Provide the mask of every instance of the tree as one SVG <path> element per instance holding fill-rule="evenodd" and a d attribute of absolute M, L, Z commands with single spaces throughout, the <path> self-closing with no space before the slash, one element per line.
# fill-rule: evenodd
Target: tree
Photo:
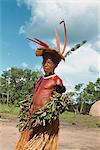
<path fill-rule="evenodd" d="M 69 92 L 71 93 L 70 96 L 70 100 L 68 105 L 69 105 L 70 110 L 75 112 L 76 113 L 83 113 L 85 114 L 89 112 L 91 105 L 95 102 L 100 99 L 100 79 L 99 77 L 95 83 L 91 82 L 89 82 L 83 89 L 83 84 L 79 84 L 75 85 L 75 87 L 74 92 Z"/>
<path fill-rule="evenodd" d="M 75 113 L 79 113 L 80 112 L 81 113 L 83 106 L 83 102 L 82 95 L 81 94 L 83 93 L 81 93 L 83 85 L 83 83 L 75 85 L 74 92 L 71 92 L 68 94 L 70 98 L 69 104 L 68 104 L 70 109 L 74 111 Z"/>
<path fill-rule="evenodd" d="M 33 92 L 34 85 L 35 81 L 38 77 L 39 76 L 39 72 L 37 71 L 32 71 L 28 69 L 23 69 L 25 70 L 18 68 L 13 68 L 13 67 L 7 71 L 4 71 L 0 78 L 0 102 L 3 103 L 9 103 L 7 104 L 12 103 L 12 104 L 19 103 L 17 102 L 23 100 L 26 95 Z"/>

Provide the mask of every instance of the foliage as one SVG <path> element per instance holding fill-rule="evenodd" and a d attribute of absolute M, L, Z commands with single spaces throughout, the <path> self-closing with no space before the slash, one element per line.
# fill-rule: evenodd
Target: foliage
<path fill-rule="evenodd" d="M 29 117 L 29 108 L 31 104 L 31 97 L 32 96 L 28 95 L 25 100 L 20 103 L 21 104 L 20 106 L 21 110 L 19 116 L 19 123 L 18 125 L 19 131 L 22 131 L 26 129 L 26 128 L 30 129 L 34 127 L 39 125 L 43 125 L 43 126 L 48 123 L 51 123 L 51 121 L 57 119 L 59 117 L 59 113 L 60 114 L 67 110 L 67 107 L 68 97 L 65 93 L 65 95 L 62 95 L 54 91 L 53 90 L 52 98 L 51 96 L 50 102 L 45 105 L 44 108 L 37 109 L 32 115 L 33 116 Z"/>
<path fill-rule="evenodd" d="M 67 112 L 62 113 L 60 116 L 60 121 L 65 122 L 63 123 L 67 123 L 67 125 L 73 125 L 77 126 L 93 128 L 96 127 L 100 127 L 100 118 L 98 117 L 94 117 L 87 115 L 80 114 L 76 114 L 72 112 L 67 111 Z M 15 122 L 18 121 L 17 118 L 19 111 L 18 107 L 16 108 L 15 106 L 11 106 L 5 105 L 0 104 L 0 118 L 3 119 L 12 120 L 12 118 Z M 2 121 L 1 119 L 0 121 Z"/>
<path fill-rule="evenodd" d="M 32 73 L 32 71 L 28 69 L 24 69 L 12 68 L 7 71 L 4 71 L 0 78 L 0 103 L 5 104 L 17 104 L 19 100 L 20 101 L 24 99 L 26 95 L 33 92 L 33 89 L 35 81 L 38 77 L 39 76 L 39 72 L 33 71 Z"/>
<path fill-rule="evenodd" d="M 11 104 L 15 105 L 17 104 L 24 99 L 27 94 L 32 94 L 33 90 L 34 90 L 34 86 L 35 82 L 39 76 L 41 74 L 37 71 L 32 71 L 28 69 L 14 68 L 13 66 L 12 68 L 8 70 L 3 72 L 3 73 L 0 77 L 0 103 L 3 104 L 11 105 Z M 98 78 L 96 82 L 89 82 L 86 86 L 82 83 L 76 84 L 73 92 L 68 92 L 67 94 L 69 95 L 70 99 L 68 103 L 68 107 L 70 111 L 74 111 L 75 113 L 79 113 L 88 114 L 89 111 L 92 104 L 96 101 L 100 99 L 100 78 Z"/>
<path fill-rule="evenodd" d="M 91 82 L 90 82 L 85 86 L 87 87 L 83 87 L 83 84 L 81 84 L 75 85 L 75 89 L 74 92 L 72 92 L 68 93 L 70 98 L 70 100 L 68 106 L 70 110 L 75 112 L 76 113 L 80 113 L 87 114 L 89 112 L 91 105 L 95 102 L 100 99 L 100 79 L 99 77 L 95 83 Z"/>

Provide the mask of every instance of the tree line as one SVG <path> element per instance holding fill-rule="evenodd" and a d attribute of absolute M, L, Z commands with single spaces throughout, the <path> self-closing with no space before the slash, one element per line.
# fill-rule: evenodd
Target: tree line
<path fill-rule="evenodd" d="M 1 104 L 5 104 L 9 105 L 11 104 L 15 105 L 17 104 L 25 98 L 27 94 L 31 94 L 33 93 L 35 81 L 37 80 L 40 75 L 40 72 L 38 71 L 33 71 L 29 69 L 25 69 L 17 68 L 12 67 L 11 69 L 4 71 L 3 72 L 0 77 L 0 102 Z M 89 82 L 85 87 L 84 84 L 78 83 L 80 84 L 75 85 L 74 90 L 75 91 L 69 92 L 67 93 L 69 97 L 68 106 L 69 111 L 72 111 L 76 113 L 81 113 L 85 114 L 88 113 L 91 106 L 94 102 L 100 99 L 100 78 L 98 78 L 95 83 L 91 82 Z"/>
<path fill-rule="evenodd" d="M 68 106 L 71 112 L 72 111 L 76 113 L 84 114 L 88 114 L 91 106 L 97 101 L 100 100 L 100 78 L 97 78 L 96 82 L 92 83 L 94 82 L 89 82 L 85 87 L 83 83 L 81 84 L 82 83 L 75 85 L 74 90 L 75 91 L 71 92 L 68 93 L 69 97 L 69 102 Z"/>
<path fill-rule="evenodd" d="M 27 94 L 32 94 L 34 88 L 34 84 L 37 79 L 39 75 L 39 72 L 37 71 L 33 71 L 29 69 L 12 68 L 6 71 L 3 71 L 3 74 L 1 74 L 0 81 L 0 103 L 5 104 L 15 104 L 15 105 L 20 101 L 24 99 Z"/>

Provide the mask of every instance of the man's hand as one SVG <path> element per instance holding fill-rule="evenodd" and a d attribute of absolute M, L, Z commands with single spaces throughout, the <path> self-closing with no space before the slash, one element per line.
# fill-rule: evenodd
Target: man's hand
<path fill-rule="evenodd" d="M 57 85 L 53 88 L 55 89 L 57 93 L 64 93 L 66 90 L 65 86 L 61 85 Z"/>

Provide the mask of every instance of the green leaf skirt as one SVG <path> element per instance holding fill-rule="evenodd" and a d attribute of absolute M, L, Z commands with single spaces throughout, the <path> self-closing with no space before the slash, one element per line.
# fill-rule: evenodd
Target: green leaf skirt
<path fill-rule="evenodd" d="M 50 99 L 50 102 L 45 105 L 45 107 L 38 109 L 33 113 L 31 117 L 29 117 L 29 109 L 32 103 L 32 95 L 27 95 L 25 99 L 26 100 L 21 101 L 19 105 L 20 105 L 20 112 L 18 118 L 19 116 L 19 121 L 17 127 L 18 127 L 20 132 L 21 132 L 27 129 L 31 129 L 35 127 L 42 126 L 46 126 L 47 124 L 51 124 L 53 120 L 54 122 L 59 116 L 59 114 L 64 113 L 62 112 L 67 111 L 68 108 L 67 107 L 68 98 L 67 94 L 62 94 L 58 93 L 55 91 L 53 91 L 52 96 Z"/>

